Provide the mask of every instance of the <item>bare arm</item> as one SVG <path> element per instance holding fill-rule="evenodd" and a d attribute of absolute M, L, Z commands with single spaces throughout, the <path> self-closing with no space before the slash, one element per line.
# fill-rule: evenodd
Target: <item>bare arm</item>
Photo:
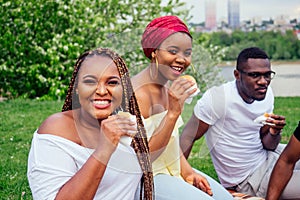
<path fill-rule="evenodd" d="M 151 154 L 151 160 L 153 161 L 162 153 L 169 142 L 171 136 L 178 118 L 182 112 L 184 105 L 185 101 L 196 89 L 186 92 L 186 90 L 195 84 L 186 79 L 176 79 L 169 88 L 158 88 L 161 91 L 156 93 L 148 91 L 145 85 L 145 88 L 140 88 L 136 91 L 136 95 L 142 115 L 146 118 L 152 115 L 151 109 L 152 109 L 156 106 L 163 108 L 163 110 L 167 109 L 167 113 L 159 125 L 155 130 L 149 140 L 149 147 Z M 162 91 L 167 91 L 167 98 L 162 99 L 160 92 Z M 153 113 L 158 113 L 157 111 Z"/>
<path fill-rule="evenodd" d="M 273 119 L 267 119 L 266 122 L 273 124 L 272 126 L 266 125 L 262 127 L 260 131 L 261 137 L 262 142 L 265 149 L 270 150 L 275 150 L 277 147 L 281 139 L 281 132 L 286 123 L 285 121 L 285 117 L 283 116 L 281 116 L 272 114 L 269 116 Z"/>
<path fill-rule="evenodd" d="M 293 173 L 293 171 L 295 164 L 300 158 L 300 143 L 296 138 L 293 134 L 288 144 L 280 156 L 272 172 L 271 177 L 269 183 L 266 200 L 278 200 L 281 195 L 284 189 L 291 177 Z"/>
<path fill-rule="evenodd" d="M 191 117 L 184 128 L 182 133 L 180 137 L 180 145 L 182 150 L 185 157 L 186 158 L 188 158 L 189 155 L 193 146 L 194 142 L 202 137 L 208 129 L 209 127 L 209 125 L 204 122 L 200 120 L 199 120 L 193 113 Z"/>
<path fill-rule="evenodd" d="M 97 159 L 92 156 L 91 156 L 79 171 L 60 189 L 56 197 L 56 199 L 73 199 L 71 200 L 80 199 L 93 199 L 96 192 L 106 169 L 106 164 L 102 163 Z"/>
<path fill-rule="evenodd" d="M 137 130 L 136 123 L 125 117 L 114 115 L 105 120 L 102 121 L 100 130 L 99 124 L 93 131 L 88 133 L 86 129 L 83 129 L 78 123 L 75 129 L 73 114 L 71 111 L 57 114 L 50 117 L 42 124 L 38 130 L 39 134 L 50 134 L 59 136 L 79 144 L 82 143 L 80 140 L 75 130 L 83 130 L 82 132 L 89 134 L 85 137 L 91 136 L 91 133 L 95 133 L 96 137 L 91 140 L 96 142 L 94 148 L 93 144 L 85 142 L 85 144 L 92 145 L 95 150 L 83 165 L 78 171 L 73 171 L 74 169 L 70 169 L 66 166 L 60 166 L 62 167 L 60 171 L 70 171 L 62 175 L 62 181 L 65 181 L 65 177 L 74 172 L 74 175 L 68 180 L 64 184 L 56 194 L 56 199 L 93 199 L 105 172 L 107 164 L 119 141 L 121 136 L 126 135 Z M 50 163 L 46 163 L 46 165 L 52 166 L 52 171 L 44 173 L 42 176 L 50 179 L 52 175 L 56 176 L 58 175 L 52 173 L 58 165 L 53 166 L 53 161 L 50 161 Z M 46 184 L 45 186 L 50 188 L 53 186 Z M 69 163 L 72 167 L 76 163 Z M 55 154 L 51 157 L 55 160 Z M 47 158 L 45 162 L 49 162 Z M 72 162 L 72 158 L 68 161 Z M 37 171 L 36 173 L 41 173 Z"/>
<path fill-rule="evenodd" d="M 109 161 L 112 154 L 115 150 L 120 140 L 121 136 L 130 136 L 130 132 L 135 132 L 137 129 L 136 123 L 131 121 L 129 118 L 122 116 L 118 115 L 114 115 L 102 121 L 101 124 L 97 146 L 95 150 L 80 170 L 61 188 L 56 197 L 56 199 L 93 199 L 106 170 L 106 167 Z"/>
<path fill-rule="evenodd" d="M 156 129 L 151 137 L 149 141 L 149 147 L 151 154 L 151 160 L 153 161 L 157 158 L 158 158 L 161 153 L 163 152 L 169 141 L 171 136 L 177 120 L 179 116 L 175 115 L 174 116 L 171 112 L 167 112 L 166 116 L 163 119 L 160 124 Z"/>

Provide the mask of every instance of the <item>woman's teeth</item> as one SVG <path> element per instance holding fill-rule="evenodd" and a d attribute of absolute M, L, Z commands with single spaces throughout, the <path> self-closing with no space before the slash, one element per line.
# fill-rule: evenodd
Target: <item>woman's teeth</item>
<path fill-rule="evenodd" d="M 94 100 L 94 104 L 101 105 L 105 105 L 109 103 L 109 101 L 105 100 L 100 100 L 102 101 L 98 100 Z"/>
<path fill-rule="evenodd" d="M 170 67 L 173 69 L 179 72 L 182 71 L 183 68 L 179 67 Z"/>

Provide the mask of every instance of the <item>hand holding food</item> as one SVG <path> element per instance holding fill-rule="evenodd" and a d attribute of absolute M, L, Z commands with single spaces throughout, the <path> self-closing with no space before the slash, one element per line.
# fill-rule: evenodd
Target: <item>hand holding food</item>
<path fill-rule="evenodd" d="M 273 126 L 274 124 L 266 122 L 267 119 L 270 118 L 270 114 L 268 113 L 264 113 L 264 114 L 260 116 L 253 120 L 255 121 L 253 122 L 264 125 L 268 125 Z"/>
<path fill-rule="evenodd" d="M 120 140 L 120 144 L 121 143 L 128 146 L 131 144 L 132 140 L 132 138 L 128 136 L 121 136 Z M 136 122 L 136 117 L 133 115 L 132 115 L 128 112 L 119 111 L 118 114 L 119 115 L 129 118 L 130 118 L 131 121 Z"/>
<path fill-rule="evenodd" d="M 197 83 L 194 77 L 193 77 L 189 75 L 184 75 L 179 78 L 183 78 L 191 81 L 194 83 L 195 83 L 192 87 L 187 90 L 186 92 L 188 92 L 194 89 L 198 89 L 188 98 L 187 98 L 185 102 L 189 104 L 192 102 L 193 97 L 195 97 L 200 91 L 197 85 Z"/>

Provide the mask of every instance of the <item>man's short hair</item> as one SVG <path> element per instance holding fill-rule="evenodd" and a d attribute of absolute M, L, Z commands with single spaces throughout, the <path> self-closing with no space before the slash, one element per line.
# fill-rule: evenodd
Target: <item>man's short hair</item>
<path fill-rule="evenodd" d="M 238 70 L 240 70 L 245 67 L 245 63 L 246 64 L 248 59 L 250 58 L 259 59 L 269 59 L 268 54 L 267 56 L 266 52 L 261 49 L 257 47 L 250 47 L 242 50 L 239 54 L 237 59 L 236 68 Z"/>

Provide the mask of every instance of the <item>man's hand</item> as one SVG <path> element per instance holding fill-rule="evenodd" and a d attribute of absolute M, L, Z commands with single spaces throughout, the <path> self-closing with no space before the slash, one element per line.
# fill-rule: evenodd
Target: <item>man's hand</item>
<path fill-rule="evenodd" d="M 268 123 L 273 124 L 275 125 L 270 126 L 269 131 L 272 135 L 276 135 L 279 134 L 286 124 L 285 117 L 283 116 L 278 115 L 274 114 L 270 114 L 269 118 L 265 121 Z"/>

